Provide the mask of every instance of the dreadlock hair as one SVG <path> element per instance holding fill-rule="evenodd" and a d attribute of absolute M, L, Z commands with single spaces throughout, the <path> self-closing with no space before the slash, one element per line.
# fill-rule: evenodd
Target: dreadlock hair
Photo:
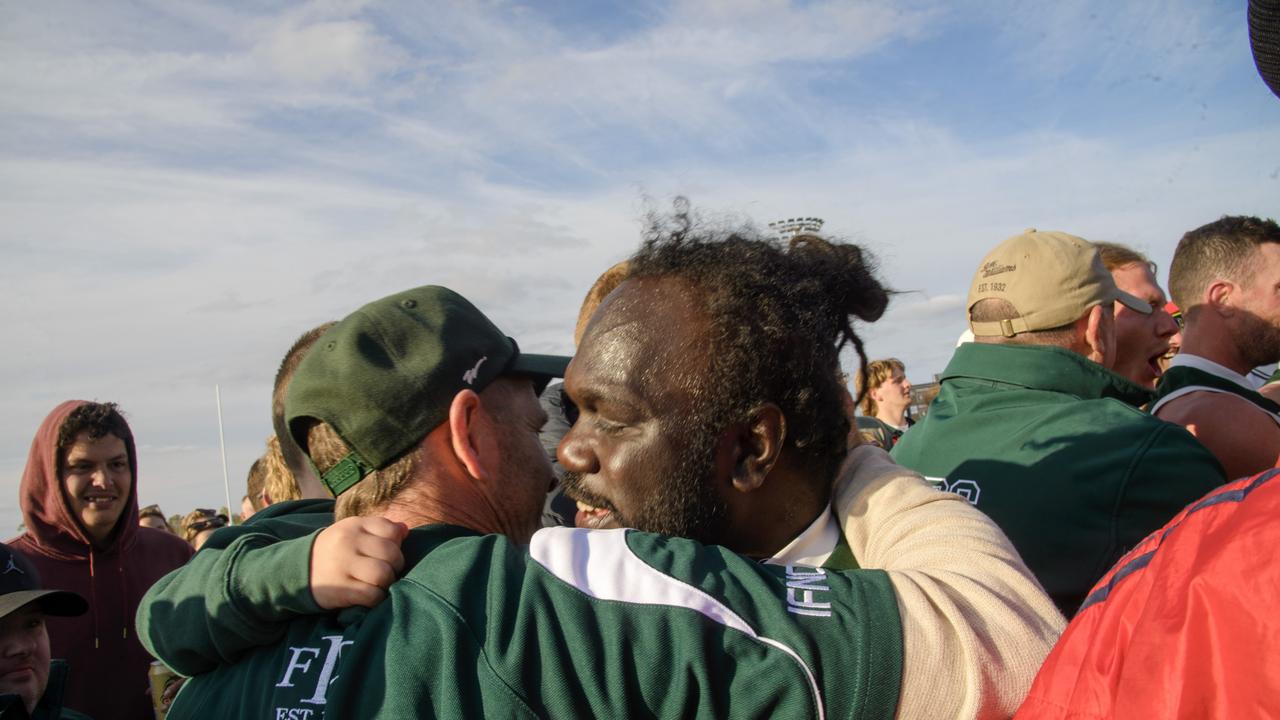
<path fill-rule="evenodd" d="M 862 342 L 852 327 L 854 318 L 870 322 L 879 318 L 887 307 L 889 292 L 878 280 L 873 256 L 855 245 L 831 242 L 814 235 L 797 235 L 788 243 L 762 236 L 750 228 L 723 230 L 703 227 L 690 215 L 687 200 L 677 199 L 673 216 L 662 219 L 652 215 L 642 248 L 628 261 L 628 279 L 651 277 L 679 277 L 700 291 L 711 325 L 707 344 L 712 348 L 711 375 L 695 395 L 705 421 L 722 428 L 731 423 L 744 421 L 765 402 L 778 405 L 786 419 L 786 442 L 824 483 L 834 477 L 846 453 L 850 422 L 843 407 L 839 353 L 846 344 L 853 344 L 864 376 L 868 367 Z"/>

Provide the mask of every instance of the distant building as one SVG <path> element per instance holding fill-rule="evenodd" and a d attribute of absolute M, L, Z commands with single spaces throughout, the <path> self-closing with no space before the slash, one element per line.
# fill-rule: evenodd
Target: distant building
<path fill-rule="evenodd" d="M 930 405 L 939 393 L 939 383 L 936 381 L 917 385 L 913 383 L 911 395 L 912 399 L 908 409 L 908 416 L 917 421 L 923 418 L 927 413 Z"/>

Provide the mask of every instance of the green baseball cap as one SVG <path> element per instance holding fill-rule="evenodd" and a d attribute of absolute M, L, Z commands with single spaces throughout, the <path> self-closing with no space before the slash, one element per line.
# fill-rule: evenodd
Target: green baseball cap
<path fill-rule="evenodd" d="M 1056 328 L 1075 321 L 1095 305 L 1117 301 L 1142 314 L 1150 314 L 1153 310 L 1149 303 L 1118 288 L 1095 247 L 1084 239 L 1062 232 L 1029 229 L 1001 243 L 984 258 L 973 278 L 969 292 L 967 306 L 970 313 L 976 303 L 985 299 L 1000 299 L 1010 302 L 1021 317 L 989 322 L 969 322 L 975 336 L 1013 336 L 1018 333 Z"/>
<path fill-rule="evenodd" d="M 320 478 L 336 497 L 369 474 L 389 465 L 446 420 L 453 397 L 465 388 L 478 392 L 499 376 L 514 374 L 532 377 L 539 393 L 552 378 L 562 377 L 570 357 L 527 354 L 466 299 L 445 287 L 424 286 L 389 296 L 363 306 L 323 334 L 301 362 L 286 392 L 285 415 L 290 434 L 302 449 L 307 449 L 305 417 L 329 423 L 352 451 Z"/>

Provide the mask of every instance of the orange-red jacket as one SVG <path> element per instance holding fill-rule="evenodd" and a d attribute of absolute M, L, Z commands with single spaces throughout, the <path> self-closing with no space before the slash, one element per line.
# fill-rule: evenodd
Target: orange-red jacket
<path fill-rule="evenodd" d="M 1193 504 L 1127 554 L 1096 585 L 1042 667 L 1027 698 L 1015 717 L 1019 720 L 1049 718 L 1235 718 L 1280 717 L 1280 610 L 1280 559 L 1274 550 L 1280 543 L 1280 468 L 1223 486 Z"/>

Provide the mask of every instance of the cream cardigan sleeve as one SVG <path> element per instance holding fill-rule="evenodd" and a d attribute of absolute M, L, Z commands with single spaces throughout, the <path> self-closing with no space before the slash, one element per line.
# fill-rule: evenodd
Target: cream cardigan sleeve
<path fill-rule="evenodd" d="M 882 449 L 867 445 L 852 449 L 834 487 L 833 509 L 854 555 L 861 567 L 887 570 L 896 592 L 902 619 L 904 663 L 897 718 L 1006 718 L 1012 716 L 1029 690 L 1035 674 L 1067 623 L 1001 530 L 989 518 L 958 495 L 933 489 L 920 475 L 896 464 Z"/>

